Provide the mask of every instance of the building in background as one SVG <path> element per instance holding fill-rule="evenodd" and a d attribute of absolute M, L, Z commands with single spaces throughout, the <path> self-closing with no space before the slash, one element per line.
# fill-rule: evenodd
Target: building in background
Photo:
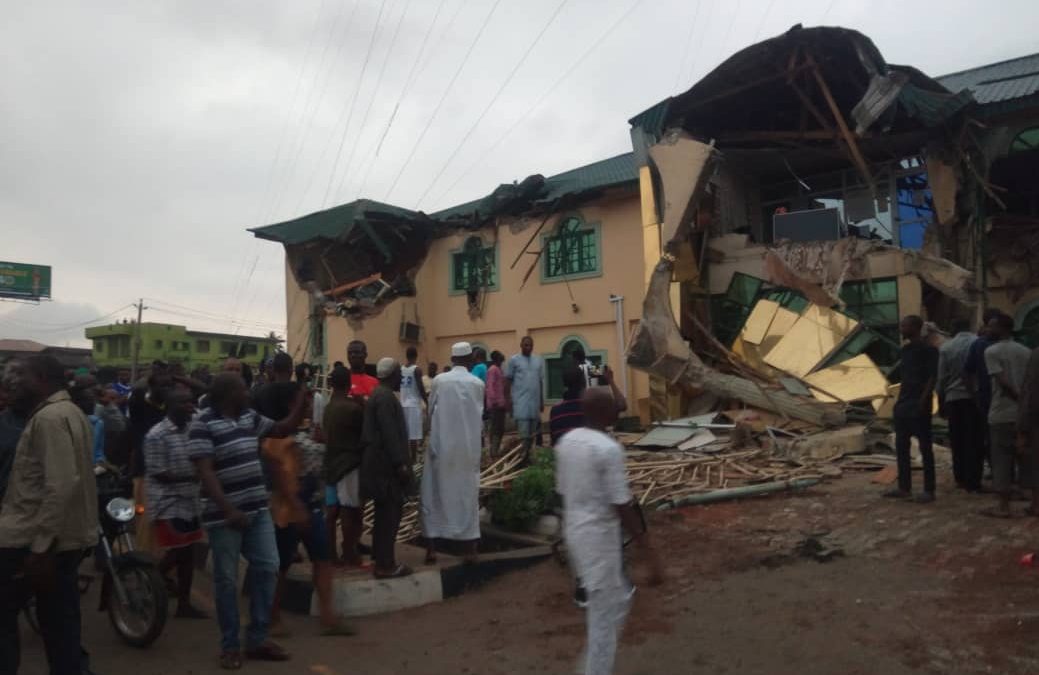
<path fill-rule="evenodd" d="M 484 198 L 428 215 L 364 199 L 283 223 L 252 230 L 257 237 L 285 245 L 287 257 L 288 352 L 296 359 L 326 365 L 346 359 L 347 343 L 354 338 L 366 341 L 371 360 L 387 355 L 402 359 L 407 346 L 416 345 L 422 362 L 448 363 L 452 343 L 462 340 L 509 355 L 519 352 L 520 338 L 529 334 L 546 362 L 545 393 L 549 404 L 562 396 L 562 371 L 570 353 L 580 346 L 592 362 L 609 364 L 632 403 L 648 395 L 648 378 L 625 367 L 623 352 L 626 337 L 639 318 L 644 279 L 638 175 L 630 152 L 547 178 L 536 174 L 517 184 L 503 185 Z"/>
<path fill-rule="evenodd" d="M 230 355 L 236 355 L 251 366 L 256 367 L 263 360 L 273 355 L 280 341 L 276 336 L 259 337 L 206 332 L 189 330 L 183 325 L 143 322 L 140 326 L 140 351 L 137 362 L 143 366 L 155 360 L 181 363 L 189 371 L 204 365 L 215 371 L 222 360 Z M 137 324 L 132 321 L 104 326 L 89 327 L 85 331 L 85 335 L 93 344 L 92 353 L 94 362 L 98 367 L 127 368 L 131 367 L 133 356 L 133 341 L 137 331 Z"/>
<path fill-rule="evenodd" d="M 91 368 L 93 364 L 91 350 L 86 348 L 79 348 L 55 346 L 49 346 L 32 340 L 22 339 L 0 339 L 0 365 L 12 358 L 25 358 L 41 354 L 46 354 L 54 356 L 67 368 L 74 369 L 82 367 Z"/>
<path fill-rule="evenodd" d="M 818 349 L 804 375 L 857 358 L 886 378 L 898 357 L 898 322 L 910 313 L 944 324 L 993 304 L 1015 316 L 1022 331 L 1039 333 L 1039 274 L 1031 263 L 1039 249 L 1039 199 L 1034 178 L 1039 159 L 1039 54 L 934 79 L 911 67 L 889 65 L 866 35 L 840 27 L 795 28 L 736 53 L 683 93 L 659 102 L 629 120 L 633 151 L 547 178 L 537 175 L 500 187 L 482 199 L 430 214 L 363 199 L 278 224 L 252 229 L 256 237 L 281 243 L 286 251 L 288 350 L 296 359 L 326 364 L 345 359 L 348 340 L 365 339 L 371 357 L 402 355 L 408 344 L 418 345 L 421 360 L 445 363 L 452 342 L 462 339 L 511 355 L 527 333 L 549 365 L 545 386 L 550 401 L 561 393 L 560 374 L 568 353 L 580 345 L 592 360 L 607 363 L 617 372 L 633 409 L 645 420 L 679 417 L 699 386 L 676 387 L 681 372 L 662 374 L 672 343 L 623 358 L 631 329 L 639 323 L 658 269 L 668 272 L 669 305 L 653 319 L 677 323 L 670 335 L 684 345 L 716 340 L 729 350 L 725 357 L 751 362 L 760 345 L 741 336 L 759 300 L 795 319 L 815 304 L 854 328 Z M 748 394 L 724 390 L 725 399 Z"/>

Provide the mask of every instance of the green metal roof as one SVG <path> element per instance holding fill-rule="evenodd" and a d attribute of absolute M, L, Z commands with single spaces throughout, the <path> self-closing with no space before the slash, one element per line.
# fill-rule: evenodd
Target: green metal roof
<path fill-rule="evenodd" d="M 547 178 L 532 199 L 532 202 L 550 202 L 567 195 L 572 195 L 638 181 L 638 169 L 632 152 L 629 152 L 563 172 Z M 433 213 L 431 217 L 438 220 L 443 220 L 467 216 L 477 213 L 488 216 L 496 202 L 498 192 L 516 187 L 510 184 L 504 184 L 487 196 Z"/>
<path fill-rule="evenodd" d="M 958 91 L 966 88 L 971 90 L 977 102 L 982 105 L 1026 97 L 1039 92 L 1039 53 L 1034 54 L 945 75 L 936 78 L 941 84 L 952 91 Z"/>
<path fill-rule="evenodd" d="M 421 219 L 424 215 L 414 211 L 372 200 L 362 199 L 280 223 L 249 229 L 256 237 L 289 245 L 298 244 L 315 239 L 327 239 L 334 240 L 349 234 L 355 226 L 371 217 L 377 217 L 407 219 Z"/>
<path fill-rule="evenodd" d="M 542 180 L 540 176 L 528 178 L 519 184 L 502 185 L 485 197 L 448 208 L 430 215 L 371 200 L 363 199 L 280 223 L 249 229 L 256 237 L 289 245 L 299 244 L 316 239 L 336 240 L 347 236 L 357 227 L 362 227 L 379 247 L 381 239 L 372 230 L 372 221 L 401 220 L 436 222 L 499 213 L 505 204 L 519 205 L 521 211 L 537 203 L 549 203 L 562 197 L 638 181 L 638 172 L 633 153 L 629 152 L 564 172 Z"/>

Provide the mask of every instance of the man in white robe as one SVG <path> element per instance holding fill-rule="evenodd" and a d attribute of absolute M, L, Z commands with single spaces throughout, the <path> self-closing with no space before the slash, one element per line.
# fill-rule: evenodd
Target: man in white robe
<path fill-rule="evenodd" d="M 452 368 L 433 379 L 428 405 L 431 423 L 429 445 L 422 477 L 421 494 L 422 531 L 427 543 L 427 564 L 436 561 L 435 543 L 437 539 L 465 542 L 465 558 L 470 561 L 475 560 L 478 541 L 480 537 L 478 496 L 482 445 L 481 436 L 484 399 L 484 383 L 467 370 L 474 351 L 468 342 L 459 342 L 452 346 Z"/>

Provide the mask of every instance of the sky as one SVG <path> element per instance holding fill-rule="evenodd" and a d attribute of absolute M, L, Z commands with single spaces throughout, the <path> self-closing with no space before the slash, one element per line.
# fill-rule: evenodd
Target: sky
<path fill-rule="evenodd" d="M 893 0 L 441 0 L 124 0 L 8 2 L 0 31 L 0 260 L 53 266 L 53 301 L 33 304 L 0 301 L 0 338 L 28 338 L 55 345 L 87 345 L 82 328 L 135 316 L 133 304 L 144 297 L 143 320 L 184 324 L 195 330 L 285 335 L 284 255 L 279 245 L 254 239 L 247 230 L 364 197 L 430 212 L 485 195 L 498 185 L 538 173 L 546 176 L 630 150 L 627 119 L 663 98 L 686 89 L 734 52 L 799 24 L 853 27 L 872 38 L 888 62 L 913 65 L 934 76 L 1035 52 L 1039 5 L 1034 0 L 897 2 Z"/>

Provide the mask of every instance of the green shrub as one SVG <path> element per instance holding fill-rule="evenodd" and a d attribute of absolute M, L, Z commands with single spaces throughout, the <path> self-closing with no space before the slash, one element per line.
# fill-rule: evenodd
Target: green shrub
<path fill-rule="evenodd" d="M 535 451 L 533 463 L 515 478 L 509 486 L 493 495 L 490 502 L 490 508 L 494 521 L 513 531 L 525 531 L 534 525 L 539 517 L 555 505 L 554 452 L 547 448 L 540 448 Z"/>

